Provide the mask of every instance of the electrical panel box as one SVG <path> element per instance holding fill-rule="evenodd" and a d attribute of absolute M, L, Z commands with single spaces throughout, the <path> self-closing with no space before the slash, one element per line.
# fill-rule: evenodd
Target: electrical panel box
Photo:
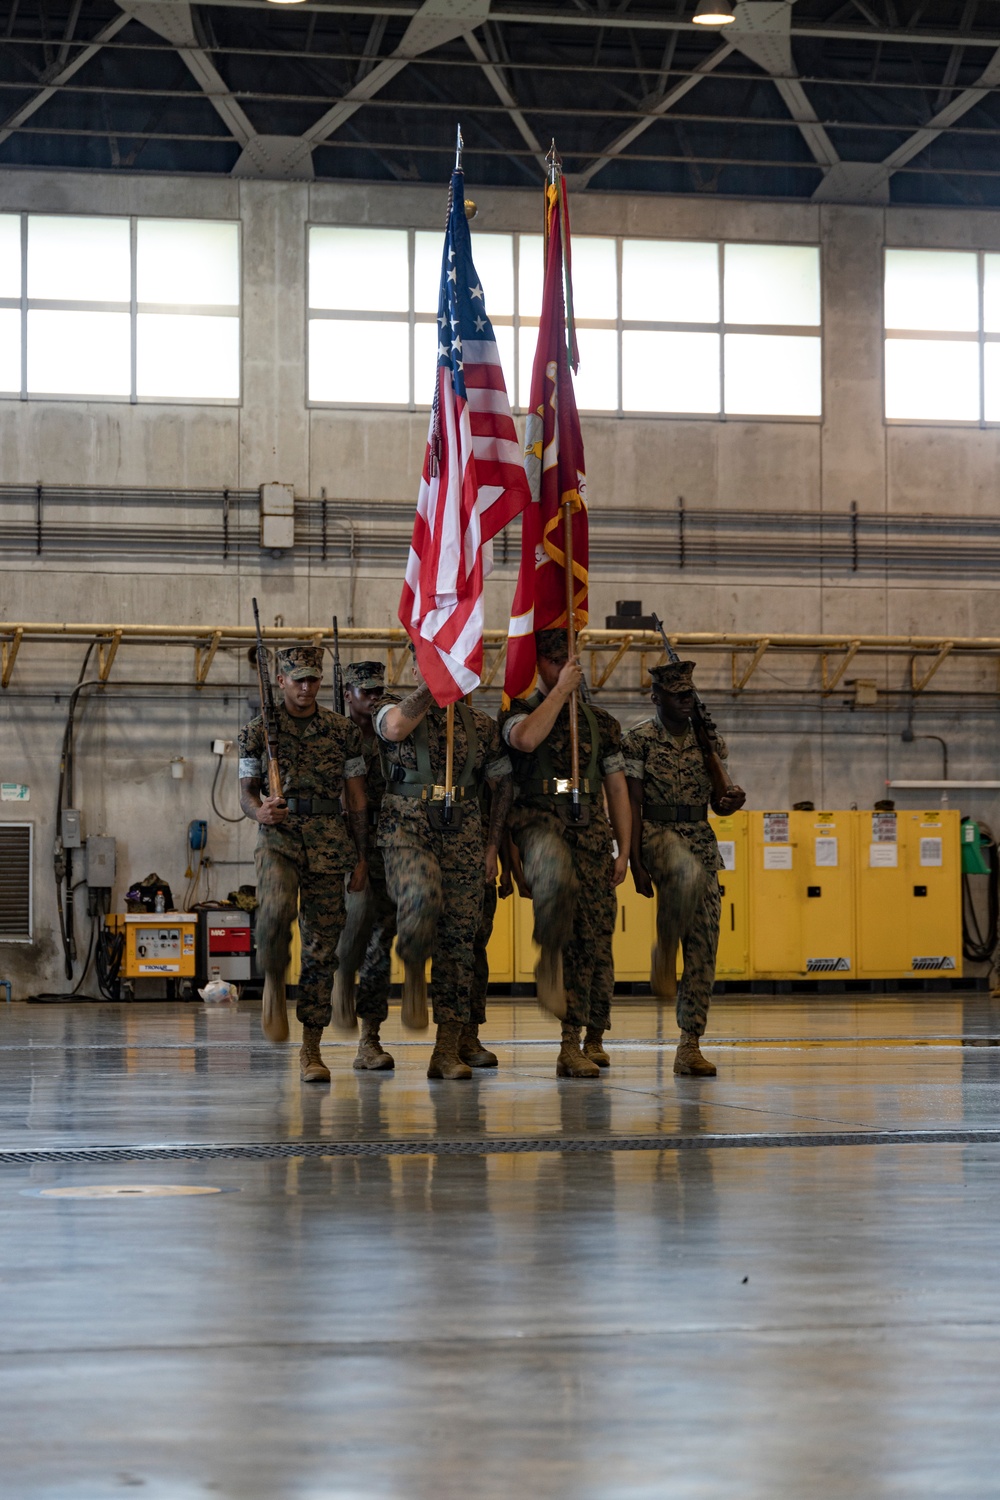
<path fill-rule="evenodd" d="M 150 977 L 193 978 L 196 971 L 196 939 L 197 913 L 171 913 L 111 915 L 106 920 L 108 926 L 118 931 L 124 927 L 126 941 L 120 976 L 127 980 Z"/>
<path fill-rule="evenodd" d="M 218 969 L 220 978 L 228 982 L 245 983 L 251 979 L 251 926 L 249 913 L 241 910 L 203 910 L 198 913 L 197 950 L 197 975 L 199 983 L 205 983 L 212 976 L 212 969 Z"/>
<path fill-rule="evenodd" d="M 856 863 L 857 919 L 860 974 L 863 978 L 958 977 L 962 972 L 962 933 L 960 815 L 956 809 L 928 811 L 859 812 Z"/>
<path fill-rule="evenodd" d="M 292 485 L 277 483 L 269 483 L 260 486 L 260 546 L 265 549 L 274 550 L 291 549 L 294 545 L 294 489 Z"/>
<path fill-rule="evenodd" d="M 749 814 L 743 811 L 724 817 L 710 816 L 710 822 L 717 839 L 725 867 L 717 873 L 721 897 L 720 933 L 715 976 L 722 981 L 732 982 L 749 978 L 750 971 L 749 870 Z"/>
<path fill-rule="evenodd" d="M 750 944 L 751 976 L 757 978 L 854 978 L 858 977 L 854 888 L 854 813 L 802 811 L 750 812 Z"/>
<path fill-rule="evenodd" d="M 63 808 L 61 812 L 60 827 L 60 833 L 64 849 L 75 849 L 81 847 L 81 813 L 79 809 Z"/>
<path fill-rule="evenodd" d="M 109 837 L 92 835 L 87 838 L 85 844 L 85 884 L 91 888 L 111 889 L 114 885 L 116 872 L 116 839 Z"/>

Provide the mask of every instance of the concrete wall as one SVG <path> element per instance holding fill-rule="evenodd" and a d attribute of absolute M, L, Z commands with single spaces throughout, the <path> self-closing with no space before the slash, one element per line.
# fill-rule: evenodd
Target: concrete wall
<path fill-rule="evenodd" d="M 305 230 L 309 222 L 440 228 L 445 189 L 24 172 L 0 172 L 0 209 L 240 218 L 243 228 L 244 398 L 240 407 L 0 401 L 0 481 L 20 483 L 253 488 L 271 479 L 292 483 L 298 492 L 368 502 L 413 500 L 425 442 L 427 414 L 309 410 L 305 401 Z M 1000 214 L 585 194 L 574 202 L 575 232 L 818 243 L 823 256 L 824 419 L 817 422 L 588 418 L 585 425 L 591 507 L 669 508 L 683 495 L 688 505 L 845 513 L 855 501 L 863 513 L 993 514 L 1000 466 L 1000 431 L 885 424 L 882 417 L 881 260 L 884 245 L 1000 249 Z M 186 822 L 207 815 L 216 860 L 246 860 L 251 830 L 223 822 L 209 807 L 213 736 L 234 738 L 245 709 L 246 665 L 234 656 L 216 664 L 211 688 L 196 694 L 186 653 L 122 650 L 114 678 L 155 687 L 118 688 L 81 709 L 76 800 L 84 808 L 87 830 L 118 837 L 122 876 L 133 880 L 156 868 L 182 894 Z M 818 703 L 815 671 L 765 661 L 754 681 L 772 691 L 777 707 L 724 697 L 729 661 L 712 658 L 701 669 L 753 806 L 781 806 L 807 796 L 826 806 L 870 804 L 890 775 L 936 775 L 941 753 L 933 742 L 898 743 L 908 710 L 902 657 L 864 668 L 888 693 L 874 712 L 854 712 L 839 698 Z M 619 596 L 641 596 L 684 630 L 1000 634 L 997 580 L 984 569 L 970 582 L 944 576 L 769 575 L 766 569 L 650 577 L 638 555 L 634 569 L 592 580 L 592 619 L 600 624 Z M 120 570 L 92 560 L 1 562 L 0 619 L 246 624 L 254 592 L 267 620 L 318 624 L 351 610 L 346 568 L 294 556 L 181 567 L 167 558 Z M 32 950 L 0 947 L 0 976 L 12 975 L 17 992 L 61 984 L 54 952 L 50 857 L 59 738 L 83 647 L 24 649 L 0 706 L 0 779 L 31 784 L 31 803 L 0 805 L 0 817 L 35 819 L 38 942 Z M 952 745 L 951 775 L 994 776 L 995 698 L 983 696 L 955 711 L 953 698 L 918 702 L 916 731 L 943 734 Z M 361 557 L 354 584 L 357 624 L 394 622 L 400 574 Z M 477 191 L 481 229 L 537 231 L 539 204 L 534 193 Z M 514 578 L 506 568 L 488 585 L 488 624 L 504 625 Z M 643 712 L 632 675 L 604 697 L 630 721 Z M 253 876 L 235 863 L 216 868 L 215 893 Z M 1000 823 L 1000 804 L 975 792 L 967 810 Z M 220 807 L 235 812 L 235 770 L 226 761 Z M 992 675 L 967 673 L 968 688 L 996 690 Z M 170 779 L 168 761 L 185 756 L 185 779 Z"/>

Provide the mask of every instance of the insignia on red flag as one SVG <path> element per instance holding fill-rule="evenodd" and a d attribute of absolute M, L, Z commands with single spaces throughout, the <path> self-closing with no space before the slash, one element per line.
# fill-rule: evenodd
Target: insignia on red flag
<path fill-rule="evenodd" d="M 529 413 L 525 434 L 524 463 L 531 488 L 531 501 L 522 518 L 522 555 L 510 622 L 504 693 L 507 700 L 529 693 L 537 673 L 534 632 L 567 624 L 567 595 L 564 505 L 569 502 L 571 523 L 574 628 L 581 629 L 588 621 L 588 527 L 584 452 L 571 372 L 579 365 L 573 326 L 569 218 L 564 180 L 559 174 L 546 188 L 545 267 L 541 319 L 533 367 Z"/>

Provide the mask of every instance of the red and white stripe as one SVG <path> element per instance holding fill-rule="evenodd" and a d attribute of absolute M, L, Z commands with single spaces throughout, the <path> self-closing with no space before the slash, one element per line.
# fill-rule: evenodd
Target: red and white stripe
<path fill-rule="evenodd" d="M 465 400 L 455 391 L 450 367 L 438 366 L 440 453 L 436 474 L 430 474 L 432 423 L 418 497 L 416 518 L 398 613 L 415 644 L 419 667 L 438 704 L 444 705 L 471 692 L 481 680 L 483 653 L 483 582 L 492 570 L 492 538 L 522 510 L 529 497 L 520 445 L 517 438 L 495 341 L 464 340 L 462 350 Z"/>

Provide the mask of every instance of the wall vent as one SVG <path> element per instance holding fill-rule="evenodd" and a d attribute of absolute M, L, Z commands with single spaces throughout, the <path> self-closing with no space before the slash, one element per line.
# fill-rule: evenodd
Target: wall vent
<path fill-rule="evenodd" d="M 0 823 L 0 942 L 32 941 L 32 840 L 33 828 L 30 823 Z"/>

